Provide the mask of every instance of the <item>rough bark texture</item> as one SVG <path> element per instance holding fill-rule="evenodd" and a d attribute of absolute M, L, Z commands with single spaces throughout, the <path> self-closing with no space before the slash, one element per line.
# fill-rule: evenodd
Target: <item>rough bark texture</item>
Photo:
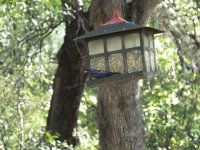
<path fill-rule="evenodd" d="M 121 16 L 124 17 L 126 14 L 126 4 L 125 0 L 93 0 L 91 1 L 90 14 L 90 25 L 94 27 L 98 27 L 99 25 L 103 24 L 109 20 L 110 20 L 113 14 L 115 8 L 117 8 L 119 11 Z"/>
<path fill-rule="evenodd" d="M 84 73 L 84 61 L 82 55 L 79 53 L 85 53 L 83 47 L 79 46 L 78 50 L 73 40 L 77 35 L 78 37 L 77 31 L 88 31 L 89 25 L 86 26 L 88 20 L 84 18 L 84 14 L 79 12 L 79 8 L 76 8 L 77 1 L 75 0 L 75 5 L 71 5 L 74 10 L 76 10 L 76 18 L 68 25 L 68 21 L 66 21 L 66 35 L 62 46 L 58 53 L 58 66 L 55 77 L 53 87 L 54 92 L 52 98 L 47 121 L 47 130 L 54 134 L 59 133 L 60 135 L 59 140 L 66 140 L 71 144 L 76 145 L 76 141 L 73 137 L 73 129 L 75 128 L 77 120 L 77 114 L 84 83 L 86 77 Z M 100 100 L 99 104 L 100 116 L 99 124 L 100 126 L 100 139 L 101 149 L 106 150 L 115 150 L 119 149 L 121 150 L 132 149 L 134 148 L 138 150 L 143 149 L 144 145 L 143 131 L 142 118 L 140 117 L 139 104 L 139 89 L 137 85 L 137 81 L 132 81 L 129 83 L 125 83 L 113 86 L 108 85 L 106 88 L 100 88 L 99 96 Z M 113 13 L 113 10 L 117 7 L 124 18 L 135 21 L 135 23 L 144 24 L 153 9 L 160 0 L 135 0 L 127 5 L 125 0 L 92 0 L 90 9 L 90 27 L 96 27 L 110 19 Z M 62 0 L 63 5 L 66 3 L 72 1 Z M 113 108 L 110 111 L 107 105 Z M 111 144 L 107 144 L 109 140 Z M 105 135 L 106 140 L 103 139 Z M 113 134 L 109 134 L 110 131 Z"/>
<path fill-rule="evenodd" d="M 55 77 L 53 87 L 54 92 L 52 98 L 49 112 L 47 122 L 47 130 L 54 134 L 58 133 L 60 135 L 58 139 L 62 141 L 67 140 L 69 144 L 75 145 L 76 141 L 72 134 L 74 129 L 76 125 L 78 108 L 79 108 L 80 100 L 85 81 L 86 77 L 84 73 L 85 68 L 83 66 L 84 61 L 80 53 L 80 49 L 83 56 L 85 51 L 79 44 L 79 50 L 76 47 L 76 46 L 73 40 L 76 36 L 76 32 L 78 28 L 78 20 L 74 19 L 70 25 L 70 26 L 66 27 L 66 34 L 64 42 L 57 55 L 58 62 L 58 66 Z"/>
<path fill-rule="evenodd" d="M 162 1 L 160 0 L 135 0 L 134 2 L 133 0 L 132 7 L 133 7 L 132 14 L 132 21 L 133 21 L 138 24 L 147 24 L 145 23 L 149 20 L 148 19 L 151 15 L 156 6 Z"/>
<path fill-rule="evenodd" d="M 138 80 L 130 80 L 130 82 L 113 85 L 110 85 L 99 87 L 99 91 L 98 102 L 99 118 L 100 150 L 144 150 L 144 128 L 140 110 L 140 92 L 138 84 Z M 151 14 L 156 5 L 161 1 L 159 0 L 135 0 L 128 4 L 123 0 L 93 0 L 91 5 L 90 14 L 91 21 L 90 24 L 97 26 L 103 23 L 109 19 L 107 18 L 111 18 L 113 10 L 117 7 L 125 19 L 131 20 L 138 24 L 145 24 L 148 18 Z"/>
<path fill-rule="evenodd" d="M 101 87 L 99 90 L 98 106 L 99 112 L 99 119 L 100 149 L 103 150 L 144 150 L 144 131 L 142 119 L 140 112 L 140 98 L 139 91 L 138 80 L 132 80 L 131 82 Z"/>

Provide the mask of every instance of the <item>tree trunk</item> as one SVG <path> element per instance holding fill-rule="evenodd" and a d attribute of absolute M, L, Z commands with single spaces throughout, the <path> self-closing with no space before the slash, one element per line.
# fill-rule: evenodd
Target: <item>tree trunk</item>
<path fill-rule="evenodd" d="M 138 80 L 133 79 L 126 83 L 117 84 L 113 85 L 109 84 L 106 86 L 99 87 L 98 100 L 99 122 L 99 132 L 100 136 L 99 141 L 101 150 L 144 150 L 144 128 L 141 114 L 140 109 L 140 90 L 138 84 Z M 138 24 L 146 24 L 147 20 L 151 14 L 156 5 L 161 1 L 159 0 L 135 0 L 128 4 L 122 0 L 93 0 L 91 4 L 90 16 L 91 22 L 94 26 L 104 23 L 111 18 L 111 15 L 115 8 L 119 9 L 120 13 L 125 19 L 129 19 L 133 21 Z"/>
<path fill-rule="evenodd" d="M 99 90 L 98 106 L 99 120 L 100 147 L 101 150 L 144 150 L 144 131 L 142 119 L 140 112 L 140 95 L 138 83 L 138 80 L 132 80 L 132 81 L 125 83 L 100 87 Z"/>
<path fill-rule="evenodd" d="M 80 17 L 76 17 L 69 25 L 66 21 L 66 35 L 62 46 L 58 53 L 58 66 L 54 80 L 53 91 L 54 89 L 47 121 L 47 130 L 54 134 L 58 133 L 60 135 L 58 139 L 62 141 L 66 140 L 71 144 L 76 145 L 76 141 L 73 137 L 73 129 L 75 128 L 77 120 L 77 114 L 84 83 L 86 78 L 84 74 L 84 61 L 81 52 L 84 56 L 85 50 L 81 47 L 77 48 L 73 40 L 77 35 L 78 37 L 77 31 L 84 31 L 79 28 L 84 29 L 88 28 L 86 18 L 83 18 L 83 14 L 80 14 L 78 7 L 75 12 Z M 100 139 L 101 149 L 107 150 L 118 149 L 124 150 L 134 148 L 139 150 L 143 149 L 144 145 L 142 120 L 139 109 L 139 94 L 138 81 L 131 81 L 130 83 L 126 83 L 115 85 L 109 85 L 103 88 L 100 88 L 99 99 L 99 108 L 100 118 L 99 122 L 100 128 Z M 127 4 L 125 0 L 92 0 L 90 8 L 90 27 L 96 27 L 110 19 L 115 8 L 118 8 L 122 16 L 126 19 L 134 21 L 137 23 L 144 24 L 150 15 L 154 8 L 161 0 L 135 0 Z M 66 0 L 62 0 L 63 7 L 68 1 Z M 106 105 L 113 106 L 110 111 Z M 105 101 L 109 99 L 109 103 Z M 108 141 L 112 141 L 109 145 Z M 105 119 L 106 124 L 103 123 Z M 103 139 L 105 135 L 106 140 Z M 115 105 L 112 104 L 116 101 Z M 108 134 L 110 132 L 113 134 Z M 81 21 L 81 24 L 78 22 Z"/>
<path fill-rule="evenodd" d="M 83 67 L 84 62 L 83 58 L 79 51 L 80 49 L 84 56 L 85 51 L 79 44 L 79 50 L 77 50 L 76 46 L 73 40 L 76 36 L 76 32 L 78 28 L 78 19 L 74 19 L 70 24 L 70 26 L 66 27 L 66 34 L 64 42 L 57 55 L 58 63 L 58 68 L 57 68 L 53 86 L 53 90 L 54 90 L 52 98 L 49 112 L 47 120 L 47 125 L 46 129 L 53 134 L 59 134 L 58 140 L 64 141 L 65 139 L 70 144 L 76 145 L 76 140 L 73 136 L 73 131 L 76 125 L 79 105 L 86 77 L 84 73 L 85 68 Z"/>

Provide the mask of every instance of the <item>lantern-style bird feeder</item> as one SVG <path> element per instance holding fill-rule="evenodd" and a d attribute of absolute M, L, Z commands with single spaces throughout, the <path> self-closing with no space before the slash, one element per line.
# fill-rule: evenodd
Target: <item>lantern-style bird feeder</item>
<path fill-rule="evenodd" d="M 85 43 L 87 48 L 87 67 L 96 70 L 101 70 L 111 72 L 120 72 L 120 74 L 116 74 L 109 77 L 104 78 L 100 79 L 95 79 L 91 78 L 87 81 L 87 85 L 92 86 L 99 86 L 103 84 L 112 83 L 117 83 L 124 82 L 133 78 L 144 78 L 156 76 L 155 48 L 154 43 L 154 34 L 162 33 L 163 31 L 154 28 L 148 27 L 142 25 L 138 25 L 132 22 L 129 22 L 123 19 L 118 15 L 118 11 L 116 10 L 112 19 L 94 30 L 76 38 L 75 41 Z"/>

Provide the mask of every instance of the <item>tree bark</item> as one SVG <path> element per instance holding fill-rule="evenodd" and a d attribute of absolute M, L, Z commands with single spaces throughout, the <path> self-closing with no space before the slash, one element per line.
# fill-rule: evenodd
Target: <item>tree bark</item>
<path fill-rule="evenodd" d="M 144 130 L 143 126 L 142 117 L 140 113 L 140 98 L 139 91 L 138 80 L 132 80 L 132 81 L 125 83 L 107 86 L 101 87 L 99 89 L 98 107 L 99 117 L 99 123 L 100 145 L 100 149 L 103 150 L 144 150 Z"/>
<path fill-rule="evenodd" d="M 80 44 L 78 50 L 73 40 L 77 36 L 76 32 L 78 28 L 78 19 L 74 19 L 68 27 L 66 24 L 66 34 L 64 40 L 64 42 L 57 55 L 58 62 L 58 66 L 54 80 L 53 89 L 54 90 L 52 98 L 49 112 L 47 120 L 47 125 L 46 129 L 53 134 L 59 134 L 58 140 L 64 141 L 65 140 L 70 144 L 76 145 L 76 140 L 73 136 L 73 131 L 76 125 L 78 113 L 78 110 L 83 89 L 86 77 L 84 73 L 85 69 L 83 63 L 84 65 L 83 55 L 85 55 L 85 50 Z"/>
<path fill-rule="evenodd" d="M 98 99 L 99 121 L 99 133 L 100 137 L 99 140 L 101 150 L 143 150 L 145 146 L 144 145 L 144 127 L 140 110 L 140 90 L 138 84 L 138 80 L 133 79 L 126 83 L 116 84 L 115 85 L 109 84 L 106 86 L 99 87 Z M 133 21 L 138 24 L 145 24 L 150 16 L 156 5 L 160 3 L 160 0 L 135 0 L 128 4 L 122 0 L 93 0 L 91 4 L 90 15 L 91 24 L 95 26 L 104 23 L 111 18 L 113 12 L 116 7 L 119 9 L 120 13 L 125 19 L 129 19 Z"/>
<path fill-rule="evenodd" d="M 89 29 L 89 24 L 86 28 L 86 19 L 81 18 L 83 14 L 80 14 L 79 9 L 76 9 L 76 18 L 68 25 L 66 20 L 66 35 L 62 46 L 58 53 L 58 66 L 54 80 L 53 89 L 53 94 L 47 121 L 47 130 L 54 134 L 58 133 L 59 135 L 58 139 L 62 141 L 66 140 L 70 144 L 76 145 L 76 141 L 73 137 L 73 131 L 76 125 L 78 110 L 86 76 L 84 73 L 84 61 L 82 55 L 84 56 L 85 52 L 84 48 L 80 45 L 78 49 L 73 40 L 78 35 Z M 139 92 L 138 81 L 133 80 L 129 83 L 125 83 L 117 85 L 108 85 L 105 89 L 100 87 L 99 100 L 100 98 L 99 107 L 99 113 L 101 114 L 99 122 L 100 128 L 100 139 L 101 149 L 107 149 L 111 150 L 120 147 L 124 150 L 134 148 L 139 150 L 144 148 L 144 144 L 142 119 L 141 117 L 139 107 Z M 125 19 L 129 18 L 137 23 L 144 24 L 152 10 L 159 2 L 159 0 L 134 0 L 127 5 L 126 0 L 92 0 L 90 8 L 90 26 L 96 27 L 110 19 L 115 8 L 118 8 L 121 14 Z M 106 99 L 109 99 L 109 105 L 116 114 L 115 114 L 108 110 Z M 112 141 L 111 145 L 106 143 L 108 142 L 104 140 L 104 135 L 108 141 Z M 116 102 L 115 108 L 111 105 L 115 100 Z M 68 0 L 62 0 L 63 6 Z M 107 120 L 106 124 L 103 123 L 105 118 Z M 113 130 L 112 134 L 106 134 Z M 111 95 L 113 94 L 120 94 L 117 96 Z M 149 9 L 145 4 L 149 4 Z M 112 97 L 116 97 L 112 101 L 111 100 Z M 120 119 L 116 116 L 120 114 Z M 115 92 L 116 89 L 119 92 Z M 151 1 L 152 4 L 148 3 Z M 109 119 L 113 120 L 109 121 Z M 112 125 L 113 121 L 114 125 Z"/>
<path fill-rule="evenodd" d="M 156 6 L 162 1 L 160 0 L 135 0 L 134 2 L 133 0 L 132 7 L 133 7 L 132 14 L 132 21 L 133 21 L 138 24 L 147 24 L 145 23 L 149 20 L 148 19 L 151 15 Z"/>

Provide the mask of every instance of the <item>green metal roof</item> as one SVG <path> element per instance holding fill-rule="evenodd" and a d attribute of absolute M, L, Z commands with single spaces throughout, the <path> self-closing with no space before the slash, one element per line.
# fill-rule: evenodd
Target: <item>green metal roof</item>
<path fill-rule="evenodd" d="M 147 27 L 143 25 L 138 25 L 132 22 L 125 21 L 125 22 L 114 24 L 108 25 L 104 25 L 97 28 L 91 31 L 86 33 L 83 35 L 76 38 L 74 39 L 77 41 L 89 38 L 105 35 L 113 33 L 123 32 L 128 31 L 140 29 L 146 29 L 153 32 L 155 34 L 161 33 L 164 32 L 164 31 L 157 29 L 149 27 Z"/>

